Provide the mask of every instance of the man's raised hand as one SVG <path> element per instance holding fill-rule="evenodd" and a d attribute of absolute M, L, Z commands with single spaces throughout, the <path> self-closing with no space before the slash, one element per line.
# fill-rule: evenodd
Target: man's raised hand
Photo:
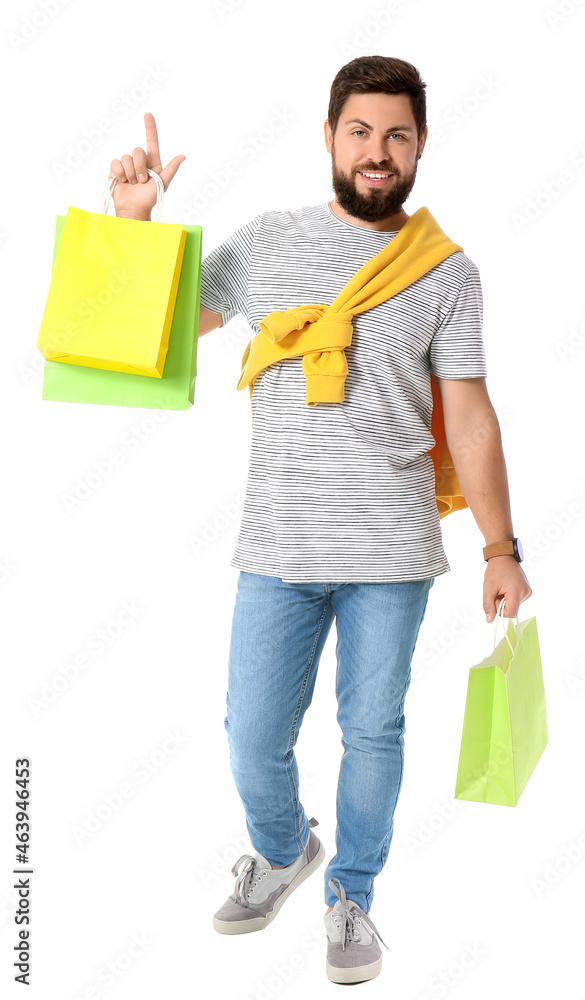
<path fill-rule="evenodd" d="M 125 154 L 119 159 L 111 160 L 109 179 L 115 176 L 117 180 L 113 193 L 113 198 L 116 215 L 122 217 L 149 220 L 152 209 L 156 203 L 157 189 L 154 179 L 147 174 L 148 168 L 160 175 L 165 191 L 186 156 L 182 155 L 175 156 L 163 170 L 160 156 L 156 124 L 152 113 L 144 113 L 146 133 L 146 152 L 140 147 L 135 147 L 131 155 Z"/>

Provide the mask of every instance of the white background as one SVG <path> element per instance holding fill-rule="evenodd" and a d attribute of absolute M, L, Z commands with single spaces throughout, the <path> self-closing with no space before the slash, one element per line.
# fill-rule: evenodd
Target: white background
<path fill-rule="evenodd" d="M 251 426 L 249 395 L 235 390 L 249 329 L 240 317 L 199 341 L 195 406 L 184 412 L 165 411 L 158 425 L 147 410 L 42 401 L 42 360 L 35 345 L 49 284 L 55 218 L 71 205 L 97 212 L 111 159 L 145 143 L 143 113 L 156 115 L 164 165 L 179 152 L 187 156 L 166 196 L 162 221 L 202 224 L 204 255 L 260 210 L 297 208 L 333 197 L 323 134 L 331 82 L 341 65 L 360 54 L 389 54 L 415 63 L 427 85 L 429 136 L 407 212 L 424 205 L 479 267 L 484 293 L 488 390 L 500 419 L 510 485 L 514 529 L 528 550 L 524 566 L 534 594 L 520 609 L 520 621 L 537 616 L 547 700 L 550 742 L 516 809 L 453 800 L 468 670 L 492 649 L 493 630 L 482 614 L 483 538 L 468 508 L 441 521 L 452 571 L 437 579 L 419 637 L 407 703 L 406 768 L 389 861 L 377 881 L 372 916 L 388 946 L 380 977 L 364 988 L 372 998 L 583 998 L 581 905 L 584 884 L 582 791 L 585 685 L 581 574 L 585 491 L 579 404 L 585 370 L 582 243 L 585 141 L 582 98 L 583 4 L 534 2 L 337 2 L 248 0 L 198 3 L 49 2 L 45 19 L 39 1 L 5 4 L 2 14 L 2 189 L 0 257 L 3 281 L 1 542 L 2 726 L 0 882 L 0 980 L 3 996 L 23 995 L 14 982 L 14 759 L 28 755 L 32 763 L 32 997 L 53 1000 L 208 995 L 232 1000 L 329 996 L 322 936 L 324 866 L 295 893 L 265 932 L 230 938 L 215 933 L 210 918 L 234 887 L 228 867 L 250 846 L 229 765 L 224 720 L 228 649 L 238 570 L 230 567 L 246 478 Z M 332 626 L 298 748 L 304 802 L 330 857 L 334 854 L 335 792 L 341 747 L 334 702 L 335 632 Z M 144 439 L 73 511 L 63 500 L 138 427 Z M 93 633 L 115 621 L 126 601 L 142 610 L 99 655 L 88 650 Z M 40 709 L 33 706 L 84 651 L 91 663 Z M 80 841 L 79 831 L 108 798 L 120 806 Z M 207 184 L 235 158 L 242 170 L 215 193 Z M 293 116 L 282 132 L 264 132 L 276 109 Z M 262 151 L 246 157 L 247 137 L 262 134 Z M 98 129 L 104 117 L 114 125 L 108 135 Z M 114 799 L 124 783 L 130 797 Z"/>

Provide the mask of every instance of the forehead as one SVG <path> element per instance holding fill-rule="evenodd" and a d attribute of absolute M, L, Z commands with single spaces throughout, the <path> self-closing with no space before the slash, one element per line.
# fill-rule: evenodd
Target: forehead
<path fill-rule="evenodd" d="M 405 93 L 394 94 L 374 93 L 354 93 L 349 96 L 341 111 L 339 122 L 342 125 L 357 116 L 373 124 L 377 122 L 382 126 L 396 124 L 390 119 L 397 115 L 400 116 L 401 121 L 408 122 L 414 125 L 415 121 L 412 112 L 409 95 Z"/>

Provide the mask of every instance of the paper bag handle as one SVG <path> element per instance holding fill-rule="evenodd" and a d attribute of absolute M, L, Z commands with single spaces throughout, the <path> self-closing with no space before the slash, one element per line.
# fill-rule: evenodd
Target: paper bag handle
<path fill-rule="evenodd" d="M 164 192 L 164 185 L 159 174 L 148 168 L 147 172 L 155 181 L 157 188 L 157 199 L 154 208 L 154 216 L 152 221 L 159 222 L 162 211 Z M 108 180 L 102 196 L 101 212 L 107 215 L 110 201 L 112 198 L 114 188 L 118 178 L 114 176 Z"/>
<path fill-rule="evenodd" d="M 498 621 L 503 621 L 503 614 L 500 616 L 500 609 L 503 612 L 505 601 L 505 597 L 503 597 L 496 611 L 495 621 L 493 650 L 495 650 Z M 504 630 L 504 635 L 513 654 L 514 653 L 514 649 L 511 644 L 507 632 L 506 627 Z M 517 615 L 515 621 L 521 636 L 522 633 Z"/>

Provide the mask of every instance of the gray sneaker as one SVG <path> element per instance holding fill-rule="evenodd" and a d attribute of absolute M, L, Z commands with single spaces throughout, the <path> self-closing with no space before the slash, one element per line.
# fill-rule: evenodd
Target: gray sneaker
<path fill-rule="evenodd" d="M 263 929 L 274 919 L 286 899 L 321 863 L 324 857 L 324 847 L 311 828 L 308 841 L 304 851 L 294 862 L 283 868 L 272 868 L 264 856 L 256 852 L 252 855 L 243 854 L 232 867 L 232 874 L 237 876 L 234 892 L 213 916 L 213 925 L 216 931 L 225 934 L 243 934 Z M 310 827 L 318 824 L 314 818 L 310 820 Z"/>
<path fill-rule="evenodd" d="M 346 984 L 363 982 L 375 978 L 381 970 L 382 955 L 377 938 L 386 946 L 366 912 L 355 902 L 347 899 L 344 889 L 338 878 L 331 878 L 328 885 L 339 897 L 332 910 L 326 913 L 324 919 L 328 941 L 327 950 L 326 970 L 328 978 L 331 982 Z"/>

